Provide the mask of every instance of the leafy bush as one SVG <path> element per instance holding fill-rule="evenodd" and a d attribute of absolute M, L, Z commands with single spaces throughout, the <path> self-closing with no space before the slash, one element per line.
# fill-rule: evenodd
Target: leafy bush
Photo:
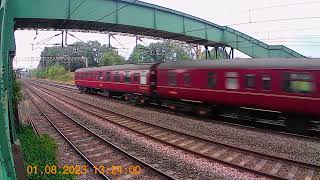
<path fill-rule="evenodd" d="M 47 135 L 43 135 L 39 136 L 35 135 L 32 128 L 28 126 L 23 126 L 18 136 L 21 142 L 21 146 L 25 162 L 25 166 L 26 170 L 29 165 L 38 167 L 38 173 L 33 172 L 29 174 L 27 172 L 28 179 L 75 179 L 75 175 L 70 175 L 62 174 L 63 170 L 57 167 L 57 174 L 46 174 L 44 169 L 47 165 L 51 167 L 54 166 L 58 166 L 57 153 L 57 146 L 56 142 L 52 138 Z M 40 173 L 43 172 L 43 174 Z"/>
<path fill-rule="evenodd" d="M 66 82 L 73 82 L 74 78 L 72 73 L 70 71 L 66 71 L 64 67 L 63 66 L 55 65 L 53 66 L 47 67 L 39 69 L 36 69 L 32 71 L 32 77 L 40 78 L 43 79 L 47 79 L 55 81 Z"/>
<path fill-rule="evenodd" d="M 13 85 L 13 104 L 16 105 L 17 105 L 19 101 L 21 101 L 23 96 L 21 90 L 21 83 L 14 78 Z"/>
<path fill-rule="evenodd" d="M 99 61 L 100 66 L 119 65 L 124 64 L 125 64 L 125 58 L 119 55 L 116 51 L 112 50 L 109 50 L 105 52 L 100 59 L 100 63 Z"/>

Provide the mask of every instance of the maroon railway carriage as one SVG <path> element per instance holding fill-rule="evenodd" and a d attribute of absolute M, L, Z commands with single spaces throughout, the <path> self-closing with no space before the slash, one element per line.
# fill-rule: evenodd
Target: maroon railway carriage
<path fill-rule="evenodd" d="M 178 99 L 181 101 L 204 104 L 204 106 L 215 105 L 221 109 L 229 109 L 232 107 L 239 107 L 245 114 L 252 111 L 257 112 L 270 113 L 283 112 L 287 115 L 287 126 L 293 126 L 288 128 L 299 129 L 307 124 L 305 116 L 313 116 L 320 117 L 320 113 L 319 109 L 320 103 L 320 59 L 234 59 L 232 60 L 202 61 L 182 61 L 161 63 L 157 68 L 157 93 L 159 97 L 170 99 Z"/>
<path fill-rule="evenodd" d="M 114 93 L 125 96 L 128 99 L 133 99 L 141 103 L 146 101 L 159 103 L 174 108 L 184 108 L 201 112 L 205 112 L 209 110 L 219 113 L 227 114 L 228 112 L 234 113 L 241 117 L 248 117 L 259 114 L 268 114 L 284 115 L 286 124 L 289 129 L 297 130 L 306 129 L 309 119 L 319 119 L 320 115 L 318 108 L 320 104 L 320 59 L 242 59 L 207 61 L 187 61 L 165 62 L 159 64 L 147 65 L 130 65 L 110 66 L 95 68 L 80 69 L 75 72 L 75 84 L 83 91 Z"/>
<path fill-rule="evenodd" d="M 147 97 L 151 96 L 152 90 L 155 84 L 150 82 L 155 76 L 153 78 L 151 72 L 154 67 L 152 64 L 146 65 L 126 65 L 108 66 L 93 68 L 85 68 L 76 70 L 75 75 L 75 83 L 78 88 L 82 91 L 93 92 L 100 92 L 106 95 L 126 95 L 126 99 L 127 98 L 131 95 L 135 94 L 142 102 Z"/>

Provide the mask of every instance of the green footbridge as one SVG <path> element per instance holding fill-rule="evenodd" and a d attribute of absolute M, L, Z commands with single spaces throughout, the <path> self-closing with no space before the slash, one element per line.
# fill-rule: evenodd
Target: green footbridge
<path fill-rule="evenodd" d="M 0 179 L 16 179 L 16 170 L 13 162 L 12 147 L 16 142 L 16 137 L 14 129 L 14 120 L 12 104 L 12 60 L 15 54 L 15 46 L 14 31 L 18 29 L 64 29 L 83 30 L 107 32 L 119 32 L 140 35 L 179 40 L 189 43 L 203 45 L 207 47 L 228 47 L 239 50 L 251 57 L 258 58 L 272 58 L 276 57 L 287 58 L 300 58 L 304 56 L 284 46 L 279 45 L 275 46 L 266 44 L 234 29 L 216 24 L 181 12 L 151 4 L 133 0 L 28 0 L 0 0 L 1 4 L 0 10 L 1 24 L 1 35 L 0 39 L 1 43 L 0 64 L 0 96 L 1 100 L 0 105 Z"/>

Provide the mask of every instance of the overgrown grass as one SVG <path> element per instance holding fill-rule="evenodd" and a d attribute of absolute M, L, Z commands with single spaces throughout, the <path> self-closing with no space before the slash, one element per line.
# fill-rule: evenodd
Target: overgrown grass
<path fill-rule="evenodd" d="M 36 69 L 32 71 L 32 77 L 33 77 L 55 81 L 67 83 L 71 83 L 72 84 L 74 80 L 74 77 L 72 72 L 65 70 L 66 69 L 62 66 L 56 65 L 52 66 L 39 69 Z"/>
<path fill-rule="evenodd" d="M 28 179 L 71 179 L 75 179 L 75 175 L 68 175 L 61 173 L 64 171 L 60 168 L 58 168 L 57 151 L 57 145 L 53 138 L 49 137 L 48 135 L 44 135 L 38 136 L 34 134 L 33 129 L 29 126 L 23 126 L 19 132 L 18 136 L 21 142 L 21 145 L 24 158 L 26 171 L 28 166 L 37 167 L 37 174 L 34 167 L 31 171 L 27 172 Z M 53 171 L 46 171 L 50 173 L 46 173 L 45 168 L 47 166 L 51 167 L 56 166 L 57 168 L 57 173 L 54 174 Z"/>
<path fill-rule="evenodd" d="M 13 104 L 16 105 L 20 102 L 18 101 L 21 101 L 23 97 L 21 90 L 21 83 L 18 81 L 17 81 L 16 77 L 14 77 L 13 84 Z"/>

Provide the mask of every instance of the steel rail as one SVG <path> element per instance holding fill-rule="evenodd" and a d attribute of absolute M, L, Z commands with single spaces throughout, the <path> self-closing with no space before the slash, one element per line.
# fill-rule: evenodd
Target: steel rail
<path fill-rule="evenodd" d="M 43 115 L 56 130 L 73 148 L 77 151 L 80 156 L 92 166 L 92 169 L 95 165 L 80 151 L 60 130 L 52 121 L 46 114 L 37 104 L 31 96 L 31 94 L 29 92 L 25 91 L 26 93 L 29 97 L 32 102 L 35 106 Z M 106 179 L 110 180 L 111 179 L 104 174 L 100 173 L 99 174 Z M 39 97 L 42 98 L 35 93 L 35 92 L 30 89 L 31 91 Z"/>
<path fill-rule="evenodd" d="M 303 162 L 293 160 L 285 158 L 272 156 L 270 155 L 257 152 L 245 149 L 214 141 L 205 139 L 187 134 L 182 132 L 180 132 L 166 128 L 160 126 L 145 122 L 135 118 L 115 112 L 111 110 L 105 109 L 95 105 L 82 101 L 76 99 L 54 91 L 48 89 L 43 87 L 42 88 L 52 92 L 63 96 L 86 105 L 94 107 L 94 109 L 98 109 L 102 111 L 111 113 L 124 118 L 139 122 L 148 126 L 155 127 L 161 129 L 165 131 L 171 132 L 195 139 L 212 143 L 217 145 L 226 147 L 229 149 L 234 149 L 248 155 L 253 155 L 260 158 L 264 159 L 268 159 L 274 161 L 278 161 L 288 163 L 286 164 L 302 167 L 316 169 L 314 170 L 320 169 L 320 166 Z M 167 142 L 159 140 L 159 139 L 146 134 L 128 127 L 112 121 L 106 118 L 100 114 L 94 113 L 87 109 L 73 104 L 58 97 L 51 94 L 50 95 L 64 102 L 93 115 L 97 117 L 102 118 L 112 123 L 120 126 L 127 129 L 143 135 L 153 139 L 178 148 L 201 156 L 207 158 L 208 156 L 195 152 Z M 273 178 L 277 178 L 284 179 L 283 177 L 266 173 L 267 172 L 262 172 L 254 170 L 250 168 L 245 167 L 236 165 L 216 158 L 210 158 L 225 164 L 234 167 L 246 170 L 254 173 Z"/>
<path fill-rule="evenodd" d="M 36 134 L 38 137 L 40 134 L 39 132 L 38 129 L 34 123 L 32 117 L 31 119 L 30 114 L 27 119 L 28 119 L 28 121 L 31 126 L 33 130 Z M 23 93 L 24 91 L 27 96 L 29 95 L 26 94 L 26 90 L 22 87 Z M 28 99 L 25 99 L 25 96 L 23 96 L 23 100 L 26 100 Z M 29 98 L 31 101 L 30 97 Z"/>
<path fill-rule="evenodd" d="M 263 132 L 269 132 L 273 133 L 290 137 L 303 138 L 308 138 L 314 140 L 319 141 L 320 139 L 318 136 L 319 135 L 308 135 L 298 134 L 282 131 L 276 130 L 264 129 L 258 128 L 254 126 L 239 124 L 240 123 L 231 122 L 231 119 L 227 120 L 226 119 L 229 119 L 226 117 L 224 117 L 220 116 L 225 119 L 226 121 L 218 121 L 221 123 L 230 125 L 236 127 L 243 127 L 252 129 Z M 72 85 L 68 87 L 68 84 L 63 83 L 59 83 L 47 81 L 40 81 L 36 80 L 36 82 L 42 82 L 47 85 L 54 87 L 55 87 L 66 90 L 70 90 L 74 92 L 78 92 L 80 91 L 75 89 L 74 85 Z M 320 130 L 308 130 L 313 133 L 312 134 L 316 133 Z M 275 124 L 271 124 L 267 123 L 267 125 L 269 125 L 273 126 Z M 256 123 L 261 123 L 257 121 Z M 87 95 L 91 95 L 93 94 L 89 94 Z M 170 112 L 172 112 L 171 110 Z"/>
<path fill-rule="evenodd" d="M 164 172 L 163 172 L 149 164 L 132 155 L 111 142 L 105 139 L 91 130 L 86 127 L 79 122 L 62 111 L 56 107 L 47 100 L 42 97 L 29 87 L 29 85 L 24 84 L 26 87 L 44 101 L 48 104 L 53 108 L 62 114 L 66 117 L 71 120 L 84 129 L 95 136 L 96 137 L 105 142 L 109 145 L 116 149 L 122 153 L 138 162 L 156 172 L 160 174 L 168 179 L 174 179 L 174 178 Z M 73 146 L 74 148 L 76 147 L 74 146 Z M 83 155 L 82 152 L 81 155 Z M 102 175 L 104 175 L 103 173 Z M 60 134 L 60 131 L 59 132 Z"/>

